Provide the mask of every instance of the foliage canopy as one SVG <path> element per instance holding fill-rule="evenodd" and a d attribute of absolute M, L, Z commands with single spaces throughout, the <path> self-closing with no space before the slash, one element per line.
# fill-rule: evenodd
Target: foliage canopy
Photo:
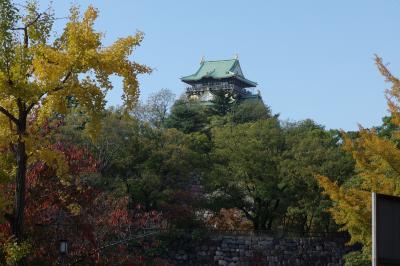
<path fill-rule="evenodd" d="M 350 243 L 362 243 L 364 255 L 370 255 L 371 249 L 371 191 L 383 194 L 400 196 L 400 150 L 398 145 L 400 136 L 397 128 L 400 124 L 400 80 L 391 74 L 389 70 L 382 62 L 381 58 L 376 57 L 376 65 L 381 73 L 392 86 L 386 93 L 389 110 L 391 115 L 389 128 L 384 125 L 383 130 L 367 129 L 361 127 L 358 135 L 355 139 L 345 134 L 345 149 L 351 153 L 356 163 L 356 176 L 347 178 L 342 185 L 331 181 L 328 177 L 322 176 L 317 177 L 320 186 L 324 188 L 326 194 L 332 199 L 335 204 L 330 210 L 336 222 L 342 226 L 342 230 L 348 231 L 351 235 L 351 239 Z"/>
<path fill-rule="evenodd" d="M 37 161 L 42 161 L 55 168 L 57 176 L 68 180 L 68 166 L 62 153 L 50 149 L 51 143 L 49 139 L 45 138 L 43 132 L 48 122 L 56 116 L 65 115 L 68 111 L 70 99 L 75 99 L 89 116 L 89 123 L 85 126 L 91 136 L 95 136 L 100 127 L 100 116 L 105 105 L 105 95 L 113 87 L 110 81 L 110 75 L 122 76 L 124 106 L 129 110 L 133 108 L 138 96 L 138 85 L 137 74 L 150 73 L 151 69 L 128 59 L 135 47 L 139 45 L 143 38 L 143 33 L 139 32 L 134 35 L 119 39 L 109 46 L 104 46 L 102 42 L 103 34 L 94 30 L 94 24 L 99 12 L 91 6 L 82 14 L 76 6 L 71 8 L 69 18 L 61 34 L 55 37 L 51 34 L 55 18 L 51 10 L 41 12 L 36 2 L 29 2 L 20 9 L 10 0 L 0 0 L 0 146 L 3 151 L 1 160 L 4 164 L 3 173 L 10 179 L 15 176 L 15 197 L 13 210 L 6 214 L 17 242 L 21 242 L 23 238 L 26 180 L 27 169 Z"/>

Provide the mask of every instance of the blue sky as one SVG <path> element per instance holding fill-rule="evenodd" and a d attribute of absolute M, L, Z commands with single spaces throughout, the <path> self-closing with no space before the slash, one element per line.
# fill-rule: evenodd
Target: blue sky
<path fill-rule="evenodd" d="M 148 95 L 162 88 L 168 88 L 178 95 L 184 92 L 185 85 L 178 78 L 195 72 L 203 55 L 207 59 L 230 59 L 238 52 L 242 68 L 248 79 L 258 82 L 265 103 L 271 107 L 274 113 L 280 113 L 282 119 L 294 121 L 310 118 L 329 128 L 356 129 L 358 123 L 366 127 L 380 124 L 382 116 L 388 113 L 383 92 L 388 87 L 374 65 L 374 54 L 380 55 L 390 66 L 394 74 L 400 74 L 400 36 L 398 31 L 400 24 L 400 0 L 344 0 L 328 1 L 306 0 L 250 0 L 246 1 L 224 0 L 157 0 L 91 0 L 75 0 L 83 9 L 91 3 L 101 11 L 96 27 L 107 34 L 104 43 L 108 44 L 117 38 L 132 34 L 139 30 L 145 32 L 145 39 L 132 58 L 136 61 L 155 68 L 151 75 L 141 77 L 141 99 L 145 100 Z M 57 17 L 67 16 L 71 1 L 54 0 L 53 5 Z M 120 105 L 120 82 L 115 82 L 115 89 L 107 98 L 110 105 Z M 39 0 L 43 7 L 48 6 L 49 0 Z M 66 21 L 58 20 L 58 27 Z"/>

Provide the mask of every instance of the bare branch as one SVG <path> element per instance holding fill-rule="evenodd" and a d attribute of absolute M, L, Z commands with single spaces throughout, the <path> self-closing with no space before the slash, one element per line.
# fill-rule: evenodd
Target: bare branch
<path fill-rule="evenodd" d="M 87 258 L 107 248 L 118 245 L 125 244 L 131 241 L 138 239 L 143 238 L 154 235 L 158 234 L 159 232 L 156 231 L 156 232 L 145 233 L 141 235 L 136 235 L 136 236 L 125 239 L 124 239 L 110 243 L 93 250 L 93 251 L 84 256 L 77 260 L 69 264 L 70 265 L 77 265 L 84 261 Z"/>

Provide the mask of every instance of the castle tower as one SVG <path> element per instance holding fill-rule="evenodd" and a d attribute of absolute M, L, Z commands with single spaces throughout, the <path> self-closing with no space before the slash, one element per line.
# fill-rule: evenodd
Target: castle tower
<path fill-rule="evenodd" d="M 249 80 L 245 78 L 241 69 L 237 55 L 235 59 L 225 60 L 209 61 L 201 60 L 199 69 L 194 74 L 180 78 L 181 80 L 191 86 L 186 89 L 186 94 L 188 99 L 203 102 L 210 102 L 213 98 L 213 92 L 218 91 L 232 92 L 233 94 L 242 99 L 247 98 L 255 98 L 260 97 L 259 94 L 253 94 L 245 88 L 253 88 L 257 86 L 257 83 Z"/>

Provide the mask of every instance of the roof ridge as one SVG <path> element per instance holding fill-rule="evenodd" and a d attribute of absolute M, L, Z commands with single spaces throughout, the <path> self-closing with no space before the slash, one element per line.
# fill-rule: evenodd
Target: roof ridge
<path fill-rule="evenodd" d="M 226 61 L 236 61 L 239 59 L 223 59 L 221 60 L 206 60 L 203 62 L 211 62 Z"/>

